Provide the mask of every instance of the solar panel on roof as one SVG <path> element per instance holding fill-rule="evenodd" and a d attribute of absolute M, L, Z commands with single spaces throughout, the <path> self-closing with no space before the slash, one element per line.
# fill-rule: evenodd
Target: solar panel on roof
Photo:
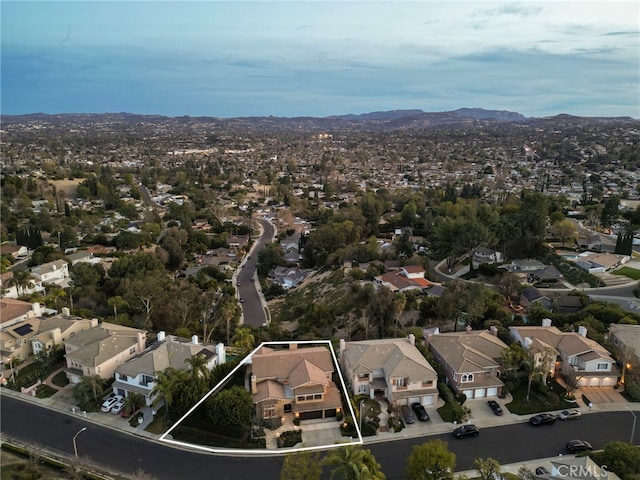
<path fill-rule="evenodd" d="M 13 330 L 19 335 L 22 336 L 33 332 L 32 325 L 30 324 L 25 324 Z"/>

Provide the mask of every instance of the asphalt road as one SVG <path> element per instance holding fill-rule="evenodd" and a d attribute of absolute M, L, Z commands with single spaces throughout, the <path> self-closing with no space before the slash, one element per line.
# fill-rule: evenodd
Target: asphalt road
<path fill-rule="evenodd" d="M 257 255 L 259 251 L 272 241 L 275 231 L 274 226 L 266 220 L 258 219 L 257 221 L 262 225 L 263 233 L 257 241 L 250 257 L 247 259 L 237 275 L 237 282 L 239 282 L 238 291 L 239 295 L 242 300 L 241 307 L 243 312 L 244 324 L 250 326 L 258 328 L 267 322 L 267 317 L 254 281 L 252 281 L 252 277 L 256 276 L 256 266 L 258 262 Z"/>
<path fill-rule="evenodd" d="M 77 436 L 78 456 L 88 456 L 94 464 L 107 471 L 129 475 L 140 468 L 160 480 L 214 478 L 224 480 L 241 480 L 257 478 L 262 480 L 279 479 L 283 456 L 265 458 L 227 457 L 185 451 L 150 440 L 122 433 L 87 421 L 80 417 L 66 414 L 3 395 L 0 410 L 2 434 L 29 444 L 42 451 L 51 451 L 73 456 L 72 438 L 83 426 L 88 429 Z M 450 450 L 456 454 L 457 471 L 470 470 L 474 458 L 494 458 L 502 464 L 513 463 L 556 456 L 562 452 L 567 440 L 579 438 L 591 442 L 596 450 L 611 440 L 629 441 L 632 427 L 632 418 L 628 412 L 587 413 L 581 420 L 547 426 L 533 427 L 527 424 L 520 424 L 482 429 L 479 437 L 458 440 L 449 435 L 421 437 L 382 443 L 367 444 L 389 480 L 404 479 L 407 459 L 413 446 L 437 437 L 448 442 Z M 640 432 L 636 432 L 635 444 L 639 442 Z"/>

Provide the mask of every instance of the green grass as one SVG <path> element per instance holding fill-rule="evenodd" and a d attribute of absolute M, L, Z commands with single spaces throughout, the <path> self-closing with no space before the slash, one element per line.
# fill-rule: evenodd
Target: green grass
<path fill-rule="evenodd" d="M 625 266 L 610 273 L 617 275 L 625 276 L 634 280 L 640 280 L 640 270 Z"/>
<path fill-rule="evenodd" d="M 513 401 L 505 405 L 510 412 L 521 415 L 532 414 L 553 410 L 557 410 L 569 408 L 575 408 L 575 404 L 562 400 L 566 390 L 554 381 L 551 382 L 551 391 L 557 394 L 559 398 L 558 404 L 553 404 L 548 401 L 545 394 L 537 392 L 532 386 L 529 402 L 526 400 L 527 388 L 526 384 L 520 386 L 510 393 L 513 395 Z"/>
<path fill-rule="evenodd" d="M 57 391 L 57 390 L 45 384 L 42 384 L 37 388 L 36 393 L 36 397 L 39 398 L 48 398 L 54 395 Z"/>

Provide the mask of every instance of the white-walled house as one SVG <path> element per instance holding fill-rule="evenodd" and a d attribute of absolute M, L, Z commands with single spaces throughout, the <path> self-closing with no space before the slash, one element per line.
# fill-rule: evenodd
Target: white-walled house
<path fill-rule="evenodd" d="M 31 268 L 31 274 L 43 283 L 58 283 L 69 277 L 69 268 L 68 263 L 64 260 L 61 259 L 39 265 Z"/>
<path fill-rule="evenodd" d="M 156 378 L 158 373 L 170 367 L 180 370 L 190 368 L 187 362 L 192 356 L 201 355 L 206 359 L 206 365 L 209 370 L 213 370 L 216 366 L 226 362 L 226 352 L 223 344 L 202 344 L 195 335 L 190 339 L 167 335 L 161 331 L 158 335 L 157 341 L 148 348 L 115 369 L 115 380 L 112 387 L 114 393 L 125 397 L 132 393 L 143 395 L 147 406 L 152 406 L 157 397 L 153 391 L 157 383 Z"/>

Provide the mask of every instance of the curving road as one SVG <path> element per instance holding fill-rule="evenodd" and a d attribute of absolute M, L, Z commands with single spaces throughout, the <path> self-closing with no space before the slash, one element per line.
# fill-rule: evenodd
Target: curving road
<path fill-rule="evenodd" d="M 80 417 L 55 411 L 2 394 L 0 416 L 3 437 L 9 437 L 32 445 L 38 450 L 73 456 L 72 438 L 83 426 L 88 429 L 77 437 L 78 455 L 89 457 L 93 463 L 103 470 L 128 476 L 139 468 L 160 480 L 214 478 L 225 480 L 242 480 L 254 478 L 264 480 L 279 479 L 283 458 L 279 456 L 265 458 L 225 457 L 182 450 L 95 424 Z M 590 441 L 597 450 L 612 440 L 629 441 L 632 427 L 632 418 L 627 411 L 586 414 L 581 420 L 567 423 L 559 422 L 550 426 L 532 427 L 526 423 L 482 429 L 479 437 L 457 440 L 448 435 L 443 435 L 405 439 L 391 442 L 366 444 L 382 467 L 388 480 L 404 480 L 407 459 L 413 446 L 437 437 L 448 442 L 450 450 L 456 454 L 457 471 L 469 470 L 474 459 L 492 457 L 505 464 L 531 460 L 535 467 L 535 459 L 552 457 L 562 453 L 564 444 L 571 439 L 578 438 Z M 636 432 L 635 444 L 640 437 L 640 432 Z"/>
<path fill-rule="evenodd" d="M 256 275 L 256 267 L 258 262 L 257 255 L 268 243 L 272 242 L 275 234 L 275 227 L 269 222 L 263 219 L 258 219 L 262 229 L 262 233 L 252 249 L 251 254 L 242 265 L 236 277 L 238 292 L 242 301 L 241 305 L 243 313 L 244 324 L 256 328 L 260 327 L 267 322 L 266 303 L 263 303 L 263 299 L 261 293 L 256 289 L 259 285 Z"/>

